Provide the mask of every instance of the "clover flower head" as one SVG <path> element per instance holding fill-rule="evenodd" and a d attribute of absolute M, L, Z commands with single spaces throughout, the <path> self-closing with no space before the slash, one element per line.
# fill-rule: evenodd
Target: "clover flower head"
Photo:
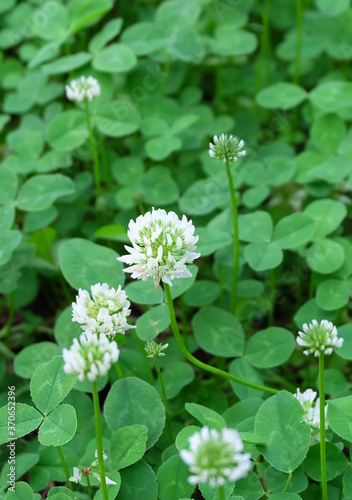
<path fill-rule="evenodd" d="M 144 348 L 147 354 L 147 357 L 156 358 L 160 356 L 165 356 L 165 353 L 161 352 L 164 350 L 168 347 L 168 343 L 167 343 L 163 345 L 162 343 L 158 344 L 157 343 L 153 341 L 148 341 Z"/>
<path fill-rule="evenodd" d="M 80 289 L 76 298 L 76 302 L 72 303 L 72 321 L 80 323 L 83 330 L 87 332 L 98 333 L 103 333 L 107 335 L 111 338 L 115 337 L 116 333 L 125 333 L 125 331 L 134 327 L 127 323 L 127 317 L 131 314 L 130 303 L 125 292 L 120 285 L 117 289 L 109 288 L 108 283 L 98 284 L 91 286 L 92 298 L 88 291 Z"/>
<path fill-rule="evenodd" d="M 93 98 L 99 96 L 101 92 L 100 86 L 97 80 L 91 76 L 88 77 L 83 76 L 71 81 L 70 84 L 65 86 L 66 96 L 69 100 L 73 101 L 77 101 L 81 102 L 85 100 L 92 101 Z"/>
<path fill-rule="evenodd" d="M 309 325 L 305 324 L 303 326 L 303 332 L 299 331 L 296 341 L 299 345 L 308 348 L 302 352 L 306 355 L 314 353 L 314 357 L 319 357 L 321 352 L 328 355 L 332 353 L 334 348 L 339 348 L 342 346 L 344 339 L 338 337 L 337 328 L 330 322 L 326 320 L 322 320 L 320 324 L 314 319 Z"/>
<path fill-rule="evenodd" d="M 300 403 L 303 408 L 304 412 L 303 419 L 311 428 L 311 443 L 314 443 L 316 441 L 320 441 L 320 398 L 314 401 L 316 397 L 317 393 L 311 389 L 308 389 L 304 392 L 302 394 L 298 388 L 296 393 L 294 396 Z M 327 429 L 329 425 L 327 419 L 327 405 L 325 405 L 325 428 Z"/>
<path fill-rule="evenodd" d="M 140 215 L 135 221 L 131 220 L 129 224 L 128 235 L 133 247 L 125 246 L 129 254 L 118 258 L 121 262 L 131 265 L 123 270 L 132 273 L 132 278 L 137 278 L 145 281 L 148 277 L 153 276 L 156 288 L 161 280 L 171 286 L 174 278 L 185 278 L 193 276 L 186 266 L 201 255 L 195 252 L 198 236 L 194 236 L 195 227 L 184 215 L 181 220 L 173 211 L 167 212 L 161 208 L 157 210 L 153 208 L 152 212 L 148 212 L 144 215 Z"/>
<path fill-rule="evenodd" d="M 65 362 L 63 369 L 68 374 L 73 374 L 78 376 L 78 380 L 82 381 L 87 379 L 93 383 L 98 376 L 103 376 L 107 374 L 112 364 L 118 360 L 119 354 L 119 350 L 116 341 L 109 341 L 105 334 L 98 334 L 87 331 L 80 335 L 79 340 L 76 338 L 73 339 L 73 343 L 70 349 L 63 348 L 63 358 Z"/>
<path fill-rule="evenodd" d="M 81 477 L 79 473 L 80 473 L 80 469 L 76 467 L 73 467 L 73 477 L 72 475 L 69 479 L 69 481 L 73 482 L 77 484 L 80 480 L 81 482 Z"/>
<path fill-rule="evenodd" d="M 220 432 L 214 429 L 203 427 L 200 431 L 195 433 L 188 439 L 190 447 L 189 451 L 184 449 L 180 451 L 181 458 L 189 467 L 190 472 L 194 474 L 188 478 L 189 483 L 196 485 L 196 484 L 206 482 L 212 487 L 222 486 L 226 481 L 230 482 L 234 482 L 239 479 L 246 476 L 251 467 L 250 453 L 242 453 L 243 447 L 243 443 L 237 430 L 225 428 Z"/>
<path fill-rule="evenodd" d="M 219 136 L 215 135 L 213 139 L 213 143 L 209 143 L 209 153 L 211 157 L 222 160 L 224 163 L 229 162 L 236 162 L 239 157 L 247 155 L 245 150 L 240 151 L 244 145 L 244 141 L 232 135 L 222 134 Z"/>

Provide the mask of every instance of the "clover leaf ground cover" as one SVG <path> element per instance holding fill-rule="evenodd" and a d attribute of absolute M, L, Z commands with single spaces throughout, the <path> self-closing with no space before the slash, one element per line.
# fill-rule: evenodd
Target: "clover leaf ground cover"
<path fill-rule="evenodd" d="M 351 189 L 352 94 L 351 69 L 352 6 L 350 0 L 204 0 L 122 1 L 104 0 L 3 0 L 0 5 L 0 412 L 0 499 L 157 500 L 348 500 L 352 498 L 351 450 L 352 436 L 351 362 L 352 358 L 351 296 L 352 288 Z"/>

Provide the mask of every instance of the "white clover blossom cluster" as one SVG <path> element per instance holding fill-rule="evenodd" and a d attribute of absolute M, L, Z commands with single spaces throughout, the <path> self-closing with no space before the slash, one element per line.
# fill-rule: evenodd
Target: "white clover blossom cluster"
<path fill-rule="evenodd" d="M 97 80 L 91 76 L 88 77 L 83 76 L 71 81 L 70 84 L 65 86 L 66 96 L 69 100 L 73 101 L 77 101 L 81 102 L 85 100 L 92 101 L 93 98 L 99 96 L 101 92 L 100 86 Z"/>
<path fill-rule="evenodd" d="M 63 348 L 63 358 L 65 362 L 63 368 L 66 374 L 73 374 L 78 376 L 78 380 L 82 381 L 87 379 L 92 383 L 100 376 L 107 374 L 113 363 L 117 362 L 119 355 L 119 350 L 116 341 L 109 341 L 105 334 L 98 334 L 87 331 L 80 335 L 79 340 L 76 338 L 73 339 L 73 343 L 70 349 Z"/>
<path fill-rule="evenodd" d="M 310 425 L 311 429 L 311 444 L 315 441 L 320 441 L 320 397 L 314 403 L 317 393 L 311 389 L 308 389 L 304 392 L 302 394 L 298 388 L 296 394 L 293 395 L 300 403 L 303 408 L 304 412 L 303 420 Z M 328 406 L 325 404 L 325 428 L 328 428 L 327 414 L 327 410 Z"/>
<path fill-rule="evenodd" d="M 319 357 L 321 352 L 328 355 L 332 353 L 334 348 L 340 348 L 343 344 L 344 339 L 338 337 L 337 329 L 332 323 L 327 320 L 323 320 L 319 323 L 314 319 L 309 325 L 305 324 L 303 326 L 303 332 L 299 331 L 296 340 L 299 345 L 308 348 L 302 352 L 306 355 L 313 354 L 315 357 Z"/>
<path fill-rule="evenodd" d="M 123 271 L 132 273 L 132 278 L 137 278 L 145 281 L 148 277 L 153 276 L 156 288 L 161 280 L 171 286 L 174 278 L 185 278 L 193 276 L 186 265 L 191 263 L 201 255 L 195 252 L 198 236 L 194 236 L 195 227 L 184 215 L 181 220 L 173 211 L 167 212 L 161 208 L 157 210 L 153 208 L 152 212 L 148 212 L 144 215 L 140 215 L 135 222 L 131 220 L 129 224 L 128 235 L 133 247 L 125 246 L 126 250 L 131 254 L 117 258 L 121 262 L 131 265 Z"/>
<path fill-rule="evenodd" d="M 199 483 L 207 483 L 212 487 L 222 486 L 226 482 L 234 482 L 241 478 L 246 476 L 251 468 L 251 458 L 249 453 L 242 453 L 243 447 L 243 443 L 237 430 L 225 428 L 220 432 L 214 429 L 203 427 L 200 431 L 195 433 L 188 439 L 190 447 L 189 451 L 184 449 L 180 451 L 181 458 L 189 467 L 190 472 L 194 474 L 188 478 L 188 482 L 195 485 Z"/>
<path fill-rule="evenodd" d="M 215 135 L 213 139 L 213 143 L 209 143 L 209 153 L 211 157 L 222 160 L 224 163 L 229 162 L 236 162 L 239 157 L 247 155 L 245 150 L 240 151 L 244 145 L 244 141 L 232 135 L 222 134 L 219 136 Z"/>
<path fill-rule="evenodd" d="M 116 289 L 110 288 L 107 283 L 99 284 L 91 286 L 92 299 L 88 291 L 80 289 L 76 298 L 76 302 L 72 303 L 72 321 L 80 323 L 83 330 L 87 332 L 98 333 L 103 333 L 112 338 L 118 333 L 124 334 L 127 329 L 135 328 L 127 323 L 127 318 L 131 313 L 129 301 L 125 291 L 120 286 Z"/>

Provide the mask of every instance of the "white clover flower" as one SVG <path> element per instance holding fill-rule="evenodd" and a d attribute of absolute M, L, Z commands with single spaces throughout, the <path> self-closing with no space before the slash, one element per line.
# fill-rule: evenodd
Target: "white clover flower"
<path fill-rule="evenodd" d="M 326 320 L 322 320 L 320 324 L 314 319 L 310 325 L 304 324 L 303 327 L 303 332 L 299 331 L 296 340 L 299 345 L 308 348 L 302 352 L 306 355 L 314 353 L 314 357 L 319 357 L 320 353 L 331 354 L 334 348 L 340 348 L 343 344 L 344 338 L 338 338 L 337 328 L 330 322 Z"/>
<path fill-rule="evenodd" d="M 298 388 L 296 394 L 293 395 L 300 403 L 303 408 L 304 412 L 303 419 L 311 428 L 311 443 L 314 443 L 316 441 L 320 441 L 320 398 L 317 399 L 315 403 L 314 403 L 317 393 L 311 389 L 308 389 L 302 394 Z M 327 413 L 327 409 L 328 405 L 325 405 L 325 428 L 328 429 Z"/>
<path fill-rule="evenodd" d="M 218 137 L 216 134 L 213 139 L 214 144 L 209 142 L 209 152 L 210 156 L 217 159 L 221 159 L 224 163 L 229 162 L 236 162 L 239 157 L 247 155 L 245 150 L 241 151 L 244 145 L 244 141 L 234 136 L 225 134 L 222 134 Z"/>
<path fill-rule="evenodd" d="M 106 484 L 109 485 L 116 485 L 117 483 L 110 479 L 106 476 L 105 475 Z M 94 472 L 92 472 L 93 476 L 95 476 L 100 482 L 101 480 L 100 475 L 98 473 Z"/>
<path fill-rule="evenodd" d="M 67 98 L 72 101 L 78 101 L 80 102 L 85 100 L 92 101 L 93 98 L 99 96 L 101 92 L 100 86 L 97 80 L 91 76 L 88 77 L 83 76 L 71 81 L 70 84 L 65 86 L 66 94 Z"/>
<path fill-rule="evenodd" d="M 76 338 L 73 339 L 73 344 L 69 350 L 63 348 L 63 358 L 65 362 L 63 369 L 68 374 L 73 374 L 78 376 L 78 380 L 82 381 L 87 379 L 93 383 L 98 376 L 103 376 L 107 374 L 112 364 L 118 360 L 119 354 L 119 350 L 116 341 L 109 341 L 105 334 L 98 334 L 87 331 L 79 336 L 79 340 Z"/>
<path fill-rule="evenodd" d="M 132 278 L 137 278 L 145 281 L 148 277 L 153 276 L 156 288 L 161 280 L 171 286 L 174 278 L 185 278 L 193 276 L 186 265 L 191 263 L 201 255 L 194 252 L 199 237 L 194 235 L 195 227 L 184 215 L 181 221 L 173 211 L 166 213 L 164 209 L 153 210 L 138 217 L 135 222 L 131 219 L 129 226 L 128 235 L 133 247 L 124 246 L 130 254 L 117 258 L 120 261 L 131 265 L 123 271 L 132 273 Z"/>
<path fill-rule="evenodd" d="M 165 353 L 161 352 L 163 351 L 167 348 L 169 344 L 167 343 L 163 345 L 162 343 L 158 344 L 156 342 L 152 341 L 148 341 L 144 348 L 147 354 L 147 357 L 156 358 L 160 356 L 165 356 Z"/>
<path fill-rule="evenodd" d="M 125 291 L 119 286 L 117 290 L 110 288 L 107 283 L 91 285 L 92 299 L 88 291 L 80 289 L 75 301 L 72 305 L 73 310 L 72 315 L 72 321 L 80 323 L 83 330 L 95 333 L 103 333 L 112 338 L 118 333 L 124 334 L 127 329 L 135 328 L 127 323 L 127 317 L 131 314 L 130 304 Z"/>
<path fill-rule="evenodd" d="M 190 450 L 180 450 L 181 459 L 189 466 L 190 472 L 194 474 L 187 479 L 193 485 L 206 482 L 212 487 L 221 486 L 227 481 L 234 482 L 239 479 L 246 476 L 251 468 L 250 453 L 241 453 L 243 449 L 243 443 L 237 430 L 225 428 L 220 432 L 207 427 L 203 427 L 200 432 L 196 432 L 188 439 L 190 446 Z"/>
<path fill-rule="evenodd" d="M 76 467 L 73 467 L 73 477 L 72 475 L 69 479 L 69 481 L 73 482 L 77 484 L 80 480 L 81 482 L 81 477 L 79 473 L 80 471 L 80 469 Z"/>
<path fill-rule="evenodd" d="M 107 460 L 108 457 L 107 456 L 103 450 L 103 461 Z M 98 458 L 98 450 L 95 450 L 95 458 Z"/>

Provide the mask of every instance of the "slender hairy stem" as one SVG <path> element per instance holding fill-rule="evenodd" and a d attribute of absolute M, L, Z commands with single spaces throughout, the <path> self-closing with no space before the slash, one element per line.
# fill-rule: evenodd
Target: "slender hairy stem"
<path fill-rule="evenodd" d="M 70 477 L 66 461 L 64 455 L 60 446 L 58 446 L 56 447 L 60 457 L 62 463 L 66 478 L 68 487 L 73 491 L 73 486 L 70 480 L 69 479 Z"/>
<path fill-rule="evenodd" d="M 102 493 L 103 500 L 108 500 L 108 493 L 107 489 L 105 472 L 103 455 L 102 434 L 101 418 L 99 398 L 96 383 L 92 381 L 92 388 L 93 398 L 95 417 L 95 427 L 96 433 L 97 449 L 99 469 L 101 485 Z"/>
<path fill-rule="evenodd" d="M 152 370 L 146 353 L 144 349 L 144 347 L 135 330 L 135 329 L 132 330 L 133 334 L 133 335 L 137 343 L 144 360 L 147 370 L 149 374 L 150 379 L 152 384 L 154 384 L 154 378 Z"/>
<path fill-rule="evenodd" d="M 225 497 L 224 490 L 223 486 L 220 486 L 219 489 L 219 500 L 225 500 Z"/>
<path fill-rule="evenodd" d="M 274 394 L 280 392 L 276 389 L 256 384 L 240 378 L 232 374 L 207 364 L 200 361 L 191 354 L 187 349 L 184 344 L 180 333 L 178 327 L 174 308 L 171 293 L 170 288 L 168 284 L 164 283 L 164 287 L 168 306 L 172 329 L 178 345 L 185 357 L 187 359 L 195 365 L 202 369 L 215 374 L 216 375 L 232 380 L 243 385 Z"/>
<path fill-rule="evenodd" d="M 284 488 L 283 493 L 286 493 L 288 490 L 288 488 L 292 478 L 292 472 L 289 472 L 288 478 Z"/>
<path fill-rule="evenodd" d="M 89 477 L 89 475 L 87 475 L 86 477 L 85 475 L 87 482 L 88 490 L 91 500 L 94 500 L 94 495 L 91 485 Z"/>
<path fill-rule="evenodd" d="M 296 19 L 297 27 L 296 50 L 295 58 L 294 75 L 294 83 L 298 84 L 300 77 L 301 50 L 302 43 L 303 23 L 303 11 L 302 0 L 296 0 Z"/>
<path fill-rule="evenodd" d="M 89 108 L 89 104 L 88 100 L 85 100 L 86 119 L 89 135 L 89 139 L 92 151 L 94 163 L 94 173 L 96 189 L 96 197 L 99 197 L 101 193 L 100 178 L 100 170 L 99 161 L 96 144 L 93 132 L 91 125 Z"/>
<path fill-rule="evenodd" d="M 164 384 L 161 371 L 156 358 L 153 358 L 158 377 L 161 389 L 163 401 L 164 406 L 166 415 L 166 420 L 171 441 L 173 444 L 174 440 L 171 425 L 171 419 L 167 401 L 166 393 Z"/>
<path fill-rule="evenodd" d="M 118 362 L 117 362 L 115 363 L 114 364 L 118 377 L 121 379 L 125 377 L 124 376 L 120 366 Z"/>
<path fill-rule="evenodd" d="M 320 453 L 322 484 L 322 500 L 328 500 L 327 489 L 326 459 L 326 452 L 325 429 L 325 399 L 324 376 L 324 352 L 321 352 L 319 358 L 319 387 L 320 409 Z"/>
<path fill-rule="evenodd" d="M 238 226 L 238 213 L 237 208 L 236 197 L 230 168 L 228 160 L 226 162 L 226 168 L 229 186 L 231 198 L 232 209 L 233 227 L 234 249 L 233 274 L 230 311 L 233 315 L 235 312 L 236 301 L 237 293 L 237 284 L 239 269 L 239 249 Z"/>

